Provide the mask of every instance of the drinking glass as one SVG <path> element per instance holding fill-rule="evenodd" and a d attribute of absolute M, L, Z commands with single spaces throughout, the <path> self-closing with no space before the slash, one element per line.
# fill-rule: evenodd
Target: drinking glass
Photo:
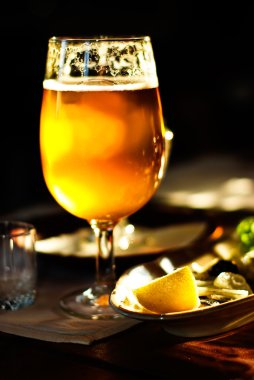
<path fill-rule="evenodd" d="M 31 305 L 35 302 L 36 296 L 37 270 L 37 264 L 35 248 L 36 231 L 34 226 L 26 222 L 6 220 L 0 220 L 0 310 L 11 310 L 13 311 Z"/>
<path fill-rule="evenodd" d="M 42 99 L 40 127 L 40 147 L 42 167 L 45 182 L 50 192 L 58 203 L 71 214 L 88 222 L 95 234 L 98 251 L 96 258 L 96 275 L 93 283 L 63 297 L 59 302 L 62 309 L 73 315 L 89 319 L 112 319 L 122 317 L 109 305 L 109 296 L 116 282 L 113 236 L 114 227 L 124 218 L 138 211 L 152 198 L 162 179 L 166 163 L 165 142 L 165 129 L 155 61 L 150 36 L 136 37 L 100 37 L 96 38 L 66 37 L 53 37 L 49 39 Z"/>

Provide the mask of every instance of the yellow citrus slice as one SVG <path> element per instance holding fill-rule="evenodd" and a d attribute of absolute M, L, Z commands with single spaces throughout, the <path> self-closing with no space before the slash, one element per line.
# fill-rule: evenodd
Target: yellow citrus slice
<path fill-rule="evenodd" d="M 189 266 L 184 266 L 166 275 L 153 280 L 147 284 L 134 289 L 133 292 L 139 302 L 144 308 L 159 314 L 184 311 L 198 308 L 200 304 L 195 278 Z"/>

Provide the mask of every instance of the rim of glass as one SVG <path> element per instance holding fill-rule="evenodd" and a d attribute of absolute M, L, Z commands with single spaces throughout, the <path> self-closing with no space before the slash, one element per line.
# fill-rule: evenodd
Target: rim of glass
<path fill-rule="evenodd" d="M 11 237 L 16 237 L 21 236 L 28 235 L 32 232 L 30 231 L 35 231 L 35 226 L 32 224 L 27 222 L 19 221 L 14 220 L 14 221 L 5 220 L 1 220 L 0 223 L 0 235 L 2 238 Z M 14 230 L 17 229 L 21 229 L 17 231 Z"/>
<path fill-rule="evenodd" d="M 86 42 L 90 42 L 111 41 L 139 41 L 143 41 L 150 42 L 152 38 L 148 35 L 144 35 L 138 36 L 134 35 L 124 36 L 93 36 L 89 37 L 89 36 L 85 37 L 79 36 L 67 36 L 62 35 L 58 36 L 53 36 L 49 38 L 49 41 L 56 41 L 63 42 L 61 41 Z"/>

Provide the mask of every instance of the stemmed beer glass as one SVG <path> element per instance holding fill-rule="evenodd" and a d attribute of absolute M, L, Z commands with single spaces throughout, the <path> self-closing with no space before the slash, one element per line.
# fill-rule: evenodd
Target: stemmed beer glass
<path fill-rule="evenodd" d="M 151 199 L 159 185 L 165 169 L 165 129 L 152 44 L 149 36 L 140 37 L 108 38 L 53 37 L 49 39 L 45 78 L 43 82 L 43 93 L 40 128 L 40 148 L 43 173 L 47 187 L 58 203 L 71 214 L 88 221 L 95 234 L 98 250 L 96 258 L 96 280 L 86 288 L 66 295 L 60 301 L 61 307 L 70 314 L 90 319 L 109 319 L 122 317 L 109 306 L 109 296 L 115 285 L 115 268 L 113 238 L 113 231 L 118 222 L 140 209 Z"/>

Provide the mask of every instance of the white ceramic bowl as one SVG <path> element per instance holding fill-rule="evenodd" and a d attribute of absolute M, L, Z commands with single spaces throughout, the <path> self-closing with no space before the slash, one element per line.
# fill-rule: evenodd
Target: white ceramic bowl
<path fill-rule="evenodd" d="M 138 304 L 132 292 L 133 288 L 150 281 L 155 278 L 166 274 L 171 270 L 174 265 L 168 256 L 163 256 L 157 259 L 129 269 L 118 280 L 116 286 L 111 295 L 110 302 L 113 308 L 126 317 L 137 319 L 141 321 L 149 321 L 158 322 L 167 332 L 177 336 L 186 337 L 193 337 L 191 338 L 210 336 L 224 333 L 247 324 L 254 321 L 254 294 L 235 300 L 230 301 L 214 306 L 208 306 L 189 311 L 169 313 L 165 314 L 144 313 L 142 309 Z"/>

